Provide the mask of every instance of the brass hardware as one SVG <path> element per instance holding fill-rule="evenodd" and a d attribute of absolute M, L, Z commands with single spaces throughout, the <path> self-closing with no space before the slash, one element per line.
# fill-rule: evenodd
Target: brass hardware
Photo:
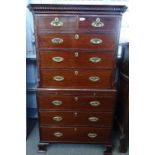
<path fill-rule="evenodd" d="M 51 26 L 58 27 L 63 26 L 63 22 L 58 19 L 60 18 L 56 17 L 55 18 L 52 22 L 51 20 Z"/>
<path fill-rule="evenodd" d="M 57 122 L 59 122 L 63 120 L 64 119 L 60 116 L 54 116 L 52 119 Z"/>
<path fill-rule="evenodd" d="M 64 77 L 62 76 L 55 76 L 54 75 L 53 80 L 58 81 L 63 81 L 64 79 Z"/>
<path fill-rule="evenodd" d="M 63 43 L 63 39 L 59 38 L 55 38 L 51 39 L 51 42 L 55 44 L 59 44 Z"/>
<path fill-rule="evenodd" d="M 78 71 L 74 71 L 75 75 L 77 76 L 79 72 Z"/>
<path fill-rule="evenodd" d="M 98 101 L 93 101 L 89 102 L 90 105 L 94 107 L 96 107 L 100 105 L 100 102 Z"/>
<path fill-rule="evenodd" d="M 88 133 L 88 137 L 91 138 L 96 138 L 97 136 L 97 134 L 95 133 Z"/>
<path fill-rule="evenodd" d="M 61 62 L 65 59 L 62 57 L 54 57 L 51 59 L 55 62 Z"/>
<path fill-rule="evenodd" d="M 56 137 L 62 137 L 63 135 L 63 133 L 59 132 L 55 132 L 52 134 Z"/>
<path fill-rule="evenodd" d="M 74 113 L 75 117 L 77 117 L 77 112 Z"/>
<path fill-rule="evenodd" d="M 58 106 L 62 105 L 63 102 L 59 100 L 55 100 L 51 102 L 53 105 Z"/>
<path fill-rule="evenodd" d="M 97 117 L 89 117 L 88 120 L 92 122 L 96 122 L 100 119 Z"/>
<path fill-rule="evenodd" d="M 92 38 L 90 41 L 90 43 L 95 44 L 101 44 L 103 42 L 102 39 L 96 38 Z"/>
<path fill-rule="evenodd" d="M 77 128 L 74 128 L 75 133 L 77 130 Z"/>
<path fill-rule="evenodd" d="M 77 53 L 76 51 L 74 54 L 75 57 L 78 57 L 79 55 L 78 51 Z"/>
<path fill-rule="evenodd" d="M 78 97 L 74 97 L 75 101 L 77 102 L 78 101 Z"/>
<path fill-rule="evenodd" d="M 100 21 L 100 18 L 96 18 L 96 21 L 92 22 L 91 26 L 92 25 L 94 27 L 103 27 L 104 25 L 104 23 Z"/>
<path fill-rule="evenodd" d="M 83 17 L 81 17 L 80 16 L 79 21 L 85 21 L 87 19 Z"/>
<path fill-rule="evenodd" d="M 97 76 L 92 76 L 88 78 L 90 79 L 88 80 L 95 82 L 100 80 L 101 79 Z"/>
<path fill-rule="evenodd" d="M 92 57 L 88 60 L 94 63 L 97 63 L 101 61 L 102 59 L 99 57 Z"/>
<path fill-rule="evenodd" d="M 76 33 L 74 37 L 77 41 L 79 39 L 79 35 L 77 34 Z"/>

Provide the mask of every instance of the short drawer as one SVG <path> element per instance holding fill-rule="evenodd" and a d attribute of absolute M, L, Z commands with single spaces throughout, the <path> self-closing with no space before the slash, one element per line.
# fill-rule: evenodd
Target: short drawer
<path fill-rule="evenodd" d="M 111 88 L 112 86 L 112 70 L 98 70 L 100 69 L 92 70 L 83 70 L 79 69 L 61 70 L 43 69 L 41 69 L 41 79 L 40 83 L 42 87 L 75 87 L 76 85 L 76 88 L 88 87 L 95 88 Z"/>
<path fill-rule="evenodd" d="M 115 106 L 115 96 L 113 97 L 94 96 L 75 96 L 69 95 L 71 96 L 63 95 L 58 95 L 42 94 L 38 94 L 38 100 L 39 108 L 45 110 L 80 110 L 91 111 L 89 110 L 96 111 L 113 111 L 113 110 Z"/>
<path fill-rule="evenodd" d="M 71 142 L 88 143 L 104 143 L 108 142 L 107 143 L 111 141 L 111 137 L 112 133 L 111 132 L 111 128 L 104 128 L 86 127 L 51 127 L 40 127 L 40 129 L 41 141 L 50 142 Z"/>
<path fill-rule="evenodd" d="M 53 33 L 55 34 L 48 33 L 50 34 L 43 33 L 39 33 L 38 36 L 38 45 L 39 49 L 43 49 L 60 48 L 58 49 L 67 48 L 72 48 L 77 49 L 75 48 L 94 49 L 109 49 L 114 50 L 116 47 L 116 35 L 114 34 L 77 34 L 70 33 L 70 34 L 65 33 L 59 34 L 61 33 Z"/>
<path fill-rule="evenodd" d="M 112 51 L 106 51 L 102 52 L 90 51 L 84 52 L 86 51 L 40 51 L 40 67 L 43 68 L 82 68 L 80 67 L 85 68 L 111 68 L 113 67 L 114 59 L 114 52 Z"/>
<path fill-rule="evenodd" d="M 84 126 L 88 125 L 97 126 L 112 126 L 113 117 L 113 113 L 111 112 L 84 112 L 70 111 L 72 112 L 64 111 L 58 111 L 60 112 L 54 111 L 41 111 L 39 112 L 40 118 L 40 124 L 43 125 L 57 125 L 74 126 L 79 125 Z"/>
<path fill-rule="evenodd" d="M 104 31 L 111 31 L 116 32 L 118 30 L 120 21 L 120 18 L 115 16 L 97 15 L 80 15 L 79 18 L 79 30 L 81 30 L 82 32 L 82 30 L 86 32 L 87 31 L 93 31 L 91 32 L 96 31 L 94 32 L 99 31 L 102 33 Z"/>
<path fill-rule="evenodd" d="M 43 15 L 39 15 L 35 16 L 35 20 L 37 29 L 39 31 L 43 30 L 46 31 L 52 31 L 56 32 L 56 31 L 60 32 L 64 30 L 71 31 L 76 30 L 78 25 L 77 22 L 77 16 L 71 15 L 59 15 L 55 14 L 49 15 L 41 14 Z"/>

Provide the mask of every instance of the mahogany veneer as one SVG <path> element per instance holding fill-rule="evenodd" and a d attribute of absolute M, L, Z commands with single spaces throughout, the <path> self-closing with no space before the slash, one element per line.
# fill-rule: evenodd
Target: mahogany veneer
<path fill-rule="evenodd" d="M 65 5 L 43 4 L 33 4 L 28 6 L 33 13 L 36 39 L 37 59 L 39 82 L 37 92 L 39 122 L 40 136 L 39 151 L 46 151 L 48 143 L 65 143 L 100 143 L 106 145 L 107 149 L 104 154 L 111 155 L 112 149 L 112 134 L 113 116 L 115 109 L 116 98 L 115 77 L 115 72 L 116 60 L 121 20 L 122 13 L 126 10 L 126 6 L 104 5 Z"/>

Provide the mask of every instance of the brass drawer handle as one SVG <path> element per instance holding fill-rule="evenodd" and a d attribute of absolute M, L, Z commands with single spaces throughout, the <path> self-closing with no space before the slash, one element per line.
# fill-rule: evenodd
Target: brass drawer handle
<path fill-rule="evenodd" d="M 58 19 L 60 18 L 56 17 L 55 18 L 52 22 L 51 20 L 51 26 L 58 27 L 63 26 L 63 22 Z"/>
<path fill-rule="evenodd" d="M 52 105 L 59 106 L 63 104 L 63 102 L 59 100 L 55 100 L 50 103 L 54 104 Z"/>
<path fill-rule="evenodd" d="M 51 42 L 55 44 L 59 44 L 63 43 L 63 39 L 59 38 L 55 38 L 51 39 Z"/>
<path fill-rule="evenodd" d="M 99 57 L 92 57 L 88 60 L 94 63 L 97 63 L 101 61 L 102 59 Z"/>
<path fill-rule="evenodd" d="M 100 105 L 100 102 L 98 101 L 93 101 L 89 102 L 90 105 L 94 107 L 96 107 Z"/>
<path fill-rule="evenodd" d="M 88 137 L 91 138 L 96 138 L 97 136 L 97 134 L 95 133 L 88 133 Z"/>
<path fill-rule="evenodd" d="M 62 76 L 55 76 L 54 75 L 53 80 L 58 81 L 63 81 L 64 79 L 64 77 Z"/>
<path fill-rule="evenodd" d="M 100 21 L 100 18 L 96 18 L 96 21 L 92 22 L 91 26 L 92 25 L 94 27 L 95 27 L 99 28 L 104 26 L 104 23 Z"/>
<path fill-rule="evenodd" d="M 92 122 L 96 122 L 100 119 L 97 117 L 89 117 L 88 120 Z"/>
<path fill-rule="evenodd" d="M 59 122 L 63 120 L 64 119 L 60 116 L 54 116 L 52 119 L 57 122 Z"/>
<path fill-rule="evenodd" d="M 54 132 L 53 136 L 54 135 L 56 137 L 62 137 L 63 135 L 63 133 L 59 132 Z"/>
<path fill-rule="evenodd" d="M 97 76 L 92 76 L 88 78 L 90 79 L 88 80 L 95 82 L 99 81 L 101 79 Z"/>
<path fill-rule="evenodd" d="M 65 59 L 62 57 L 54 57 L 51 59 L 55 62 L 61 62 Z"/>
<path fill-rule="evenodd" d="M 90 43 L 95 44 L 101 44 L 103 42 L 102 39 L 96 38 L 92 38 L 90 41 Z"/>

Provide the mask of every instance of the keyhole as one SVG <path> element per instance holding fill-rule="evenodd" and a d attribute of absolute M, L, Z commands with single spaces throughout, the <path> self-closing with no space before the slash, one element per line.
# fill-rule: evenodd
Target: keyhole
<path fill-rule="evenodd" d="M 74 54 L 75 57 L 78 57 L 79 55 L 78 51 L 77 53 L 76 51 Z"/>
<path fill-rule="evenodd" d="M 79 72 L 78 71 L 74 71 L 75 75 L 77 76 Z"/>

